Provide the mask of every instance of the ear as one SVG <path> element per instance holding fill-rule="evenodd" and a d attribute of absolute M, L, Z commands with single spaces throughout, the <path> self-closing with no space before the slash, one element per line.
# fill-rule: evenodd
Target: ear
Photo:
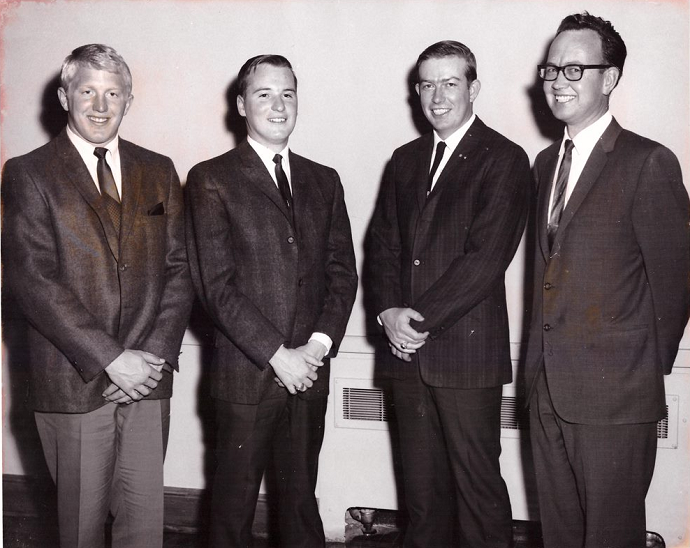
<path fill-rule="evenodd" d="M 69 111 L 69 106 L 65 89 L 61 87 L 59 87 L 57 91 L 58 98 L 60 103 L 62 107 L 65 111 Z"/>
<path fill-rule="evenodd" d="M 470 85 L 469 87 L 470 97 L 470 103 L 474 102 L 477 97 L 479 93 L 481 88 L 481 84 L 480 81 L 475 79 Z"/>
<path fill-rule="evenodd" d="M 416 85 L 415 83 L 415 90 L 419 96 L 420 92 L 420 86 L 418 82 Z"/>
<path fill-rule="evenodd" d="M 237 96 L 237 106 L 239 114 L 243 117 L 246 117 L 246 113 L 244 105 L 244 99 L 242 95 L 241 94 Z"/>
<path fill-rule="evenodd" d="M 620 78 L 620 70 L 616 67 L 611 67 L 606 69 L 605 69 L 603 82 L 602 86 L 602 90 L 604 95 L 609 96 L 617 85 Z"/>
<path fill-rule="evenodd" d="M 130 94 L 127 100 L 125 107 L 123 116 L 127 114 L 129 110 L 134 99 L 134 96 Z"/>

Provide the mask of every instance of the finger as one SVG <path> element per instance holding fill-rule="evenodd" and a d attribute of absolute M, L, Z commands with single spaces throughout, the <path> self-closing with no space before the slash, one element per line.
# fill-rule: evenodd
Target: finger
<path fill-rule="evenodd" d="M 419 322 L 424 321 L 424 317 L 418 312 L 417 311 L 412 309 L 407 309 L 409 310 L 408 315 L 409 318 Z"/>
<path fill-rule="evenodd" d="M 125 398 L 132 399 L 127 396 L 125 392 L 119 389 L 115 391 L 115 392 L 103 397 L 108 401 L 110 402 L 119 403 L 119 399 Z"/>
<path fill-rule="evenodd" d="M 122 397 L 120 397 L 112 401 L 112 403 L 119 404 L 129 404 L 133 403 L 134 399 L 133 401 L 128 395 L 123 393 Z"/>
<path fill-rule="evenodd" d="M 141 351 L 141 355 L 144 360 L 151 364 L 163 365 L 165 363 L 165 359 L 159 357 L 151 353 L 143 351 Z"/>
<path fill-rule="evenodd" d="M 280 379 L 276 376 L 275 378 L 274 376 L 274 380 L 281 388 L 285 388 L 285 386 Z"/>
<path fill-rule="evenodd" d="M 422 333 L 417 331 L 408 324 L 405 324 L 400 330 L 402 336 L 400 338 L 404 339 L 408 339 L 411 341 L 423 341 L 428 337 L 428 332 Z"/>
<path fill-rule="evenodd" d="M 315 366 L 322 366 L 323 362 L 315 357 L 307 353 L 304 353 L 304 358 L 306 362 L 310 365 Z"/>
<path fill-rule="evenodd" d="M 114 394 L 119 391 L 123 393 L 118 386 L 113 383 L 111 383 L 102 394 L 103 397 L 107 399 Z"/>
<path fill-rule="evenodd" d="M 151 392 L 151 391 L 146 385 L 142 384 L 136 388 L 136 390 L 140 395 L 144 397 L 148 396 Z"/>
<path fill-rule="evenodd" d="M 307 375 L 307 379 L 308 379 L 312 381 L 316 381 L 318 378 L 318 374 L 314 371 L 310 371 Z"/>
<path fill-rule="evenodd" d="M 149 374 L 149 378 L 155 380 L 156 382 L 161 380 L 163 376 L 163 373 L 159 370 L 154 369 L 156 368 L 150 367 L 151 370 Z"/>
<path fill-rule="evenodd" d="M 402 352 L 393 346 L 392 345 L 391 350 L 392 354 L 398 358 L 404 361 L 408 362 L 412 361 L 409 355 Z"/>

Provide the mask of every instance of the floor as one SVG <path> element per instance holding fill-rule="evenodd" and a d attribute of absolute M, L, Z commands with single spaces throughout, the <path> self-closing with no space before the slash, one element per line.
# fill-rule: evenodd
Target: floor
<path fill-rule="evenodd" d="M 58 548 L 57 540 L 57 529 L 52 520 L 42 520 L 38 518 L 3 516 L 3 548 Z M 366 536 L 360 535 L 354 536 L 346 543 L 327 543 L 327 548 L 394 548 L 400 546 L 401 536 L 398 531 L 379 526 L 377 534 Z M 164 548 L 201 548 L 206 546 L 206 541 L 200 533 L 183 533 L 169 531 L 165 533 Z M 514 527 L 515 537 L 515 548 L 541 548 L 541 543 L 538 538 L 538 533 L 532 525 L 517 521 Z M 254 548 L 280 548 L 274 544 L 263 538 L 256 538 Z"/>

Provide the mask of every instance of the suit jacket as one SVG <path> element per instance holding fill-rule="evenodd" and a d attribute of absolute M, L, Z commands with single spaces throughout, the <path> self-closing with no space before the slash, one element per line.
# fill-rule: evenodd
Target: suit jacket
<path fill-rule="evenodd" d="M 150 351 L 176 367 L 193 295 L 185 251 L 181 186 L 171 160 L 120 139 L 123 196 L 121 232 L 119 240 L 100 194 L 80 155 L 64 130 L 58 137 L 31 153 L 7 161 L 3 171 L 3 263 L 6 287 L 29 321 L 30 370 L 34 409 L 45 412 L 80 413 L 91 411 L 107 403 L 100 394 L 111 383 L 103 370 L 127 348 Z M 172 375 L 167 373 L 149 398 L 169 398 L 172 391 Z"/>
<path fill-rule="evenodd" d="M 334 342 L 329 356 L 335 356 L 346 327 L 356 293 L 357 277 L 349 222 L 340 178 L 333 169 L 317 164 L 291 152 L 289 156 L 294 209 L 295 225 L 276 185 L 259 157 L 247 142 L 243 141 L 238 147 L 218 157 L 199 164 L 190 171 L 187 182 L 188 202 L 187 242 L 194 285 L 201 302 L 215 323 L 215 349 L 212 367 L 211 396 L 236 403 L 257 403 L 263 398 L 279 396 L 286 391 L 274 382 L 274 373 L 268 362 L 281 345 L 291 348 L 306 344 L 313 331 L 326 333 Z M 328 366 L 326 362 L 318 371 L 319 378 L 313 387 L 299 396 L 308 398 L 328 394 Z"/>
<path fill-rule="evenodd" d="M 546 238 L 548 204 L 560 143 L 555 143 L 537 156 L 535 167 L 538 190 L 538 217 L 533 315 L 526 365 L 527 386 L 532 386 L 544 365 L 555 411 L 566 421 L 587 424 L 614 424 L 654 422 L 665 415 L 663 375 L 670 373 L 690 310 L 690 209 L 678 161 L 666 147 L 625 130 L 614 119 L 592 152 L 564 210 L 551 253 Z"/>
<path fill-rule="evenodd" d="M 376 311 L 380 312 L 392 307 L 410 307 L 421 313 L 425 320 L 411 325 L 420 332 L 430 331 L 430 338 L 408 364 L 387 353 L 380 367 L 384 375 L 405 378 L 417 375 L 417 367 L 425 383 L 436 387 L 477 388 L 498 386 L 512 380 L 504 275 L 519 244 L 526 220 L 527 199 L 531 181 L 529 161 L 524 151 L 476 118 L 450 158 L 428 198 L 426 190 L 434 134 L 427 134 L 395 151 L 385 173 L 381 193 L 371 226 L 369 253 Z"/>

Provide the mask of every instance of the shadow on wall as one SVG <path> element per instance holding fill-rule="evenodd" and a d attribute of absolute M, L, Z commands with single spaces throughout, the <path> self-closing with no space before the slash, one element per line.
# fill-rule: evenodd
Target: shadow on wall
<path fill-rule="evenodd" d="M 50 477 L 43 456 L 42 449 L 33 414 L 30 398 L 28 331 L 28 324 L 13 298 L 3 287 L 2 296 L 3 358 L 5 370 L 4 389 L 9 396 L 11 407 L 6 410 L 4 426 L 16 441 L 21 467 L 26 475 Z M 41 98 L 40 124 L 50 140 L 60 133 L 67 123 L 67 116 L 58 99 L 57 90 L 60 85 L 59 72 L 57 72 L 46 82 Z"/>
<path fill-rule="evenodd" d="M 55 138 L 67 124 L 67 112 L 62 108 L 57 95 L 57 91 L 60 86 L 60 74 L 58 71 L 46 84 L 41 100 L 41 106 L 40 123 L 50 139 Z"/>

